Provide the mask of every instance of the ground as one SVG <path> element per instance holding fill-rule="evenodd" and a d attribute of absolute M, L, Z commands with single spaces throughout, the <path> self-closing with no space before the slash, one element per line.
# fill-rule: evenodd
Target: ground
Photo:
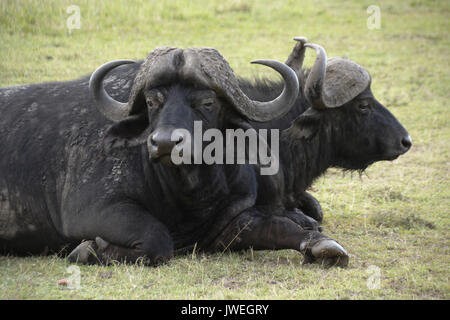
<path fill-rule="evenodd" d="M 0 86 L 73 79 L 93 71 L 98 66 L 112 59 L 143 59 L 154 48 L 160 46 L 205 46 L 217 48 L 240 76 L 273 75 L 273 71 L 248 63 L 255 59 L 274 59 L 284 61 L 294 44 L 292 37 L 303 36 L 325 47 L 329 56 L 345 56 L 363 65 L 372 75 L 372 88 L 377 99 L 388 107 L 410 133 L 414 144 L 410 152 L 393 162 L 377 163 L 361 175 L 332 170 L 314 184 L 312 193 L 319 199 L 324 210 L 324 233 L 338 240 L 350 252 L 349 268 L 324 268 L 318 265 L 302 265 L 303 257 L 294 251 L 247 251 L 242 253 L 192 254 L 176 258 L 162 266 L 153 269 L 139 265 L 81 266 L 73 272 L 67 260 L 54 256 L 0 257 L 0 299 L 138 299 L 450 299 L 449 270 L 449 215 L 450 199 L 449 176 L 449 147 L 450 21 L 450 1 L 323 1 L 255 1 L 236 0 L 180 1 L 49 1 L 1 0 L 0 5 Z M 76 27 L 76 11 L 66 11 L 72 4 L 79 7 L 81 27 L 68 29 L 67 25 Z M 315 55 L 310 51 L 304 64 L 311 66 Z M 57 282 L 67 278 L 69 286 Z M 375 12 L 367 8 L 376 5 Z M 74 285 L 79 274 L 79 286 Z M 377 26 L 377 7 L 380 14 Z"/>

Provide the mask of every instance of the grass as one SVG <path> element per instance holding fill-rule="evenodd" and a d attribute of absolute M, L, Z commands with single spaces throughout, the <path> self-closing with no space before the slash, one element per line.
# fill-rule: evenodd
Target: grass
<path fill-rule="evenodd" d="M 332 169 L 315 183 L 313 193 L 321 202 L 325 213 L 324 232 L 344 245 L 350 254 L 350 266 L 345 269 L 324 269 L 316 265 L 302 265 L 302 256 L 292 251 L 250 251 L 209 255 L 195 254 L 179 257 L 158 268 L 150 268 L 139 265 L 80 266 L 81 288 L 74 291 L 58 284 L 58 280 L 72 276 L 67 272 L 68 262 L 55 256 L 41 257 L 0 257 L 0 299 L 320 299 L 450 299 L 449 270 L 449 217 L 450 199 L 449 176 L 449 131 L 450 37 L 450 2 L 421 0 L 399 1 L 262 1 L 193 1 L 49 1 L 1 0 L 0 5 L 0 87 L 54 80 L 69 80 L 90 72 L 106 61 L 121 58 L 141 59 L 157 46 L 207 46 L 217 48 L 241 76 L 259 75 L 267 70 L 248 64 L 251 60 L 263 58 L 285 60 L 293 45 L 293 36 L 303 36 L 325 47 L 329 56 L 346 56 L 360 63 L 368 69 L 373 78 L 372 87 L 377 98 L 388 107 L 409 131 L 414 144 L 410 152 L 396 161 L 377 163 L 360 176 Z M 369 30 L 366 25 L 368 6 L 374 4 L 381 8 L 381 29 Z M 68 31 L 65 20 L 71 15 L 65 11 L 72 4 L 80 6 L 81 28 Z M 379 268 L 379 288 L 370 289 L 374 274 L 372 265 Z M 310 66 L 314 58 L 310 53 L 304 63 Z"/>

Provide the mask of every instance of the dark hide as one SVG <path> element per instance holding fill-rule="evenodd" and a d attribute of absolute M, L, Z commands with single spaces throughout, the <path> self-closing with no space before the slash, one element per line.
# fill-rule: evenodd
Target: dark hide
<path fill-rule="evenodd" d="M 274 208 L 274 212 L 258 210 L 255 206 L 258 184 L 253 166 L 245 165 L 184 165 L 173 167 L 164 165 L 160 156 L 151 160 L 148 146 L 154 131 L 172 126 L 192 130 L 192 121 L 201 118 L 205 121 L 204 130 L 210 127 L 222 129 L 236 127 L 236 116 L 223 100 L 217 97 L 215 113 L 205 115 L 190 97 L 207 89 L 192 83 L 169 83 L 157 89 L 165 95 L 160 108 L 152 108 L 152 88 L 148 88 L 140 102 L 149 108 L 139 107 L 143 111 L 115 124 L 108 121 L 98 112 L 88 91 L 88 77 L 69 82 L 40 84 L 0 89 L 0 234 L 0 250 L 4 253 L 9 252 L 25 254 L 59 250 L 63 246 L 75 246 L 85 239 L 89 240 L 76 248 L 69 257 L 72 261 L 87 262 L 105 262 L 110 260 L 135 261 L 144 257 L 147 264 L 155 264 L 166 260 L 178 251 L 190 250 L 195 246 L 201 250 L 212 251 L 227 249 L 292 249 L 302 252 L 311 260 L 322 261 L 327 264 L 347 265 L 348 257 L 343 248 L 317 231 L 317 225 L 300 212 L 284 212 L 278 202 L 265 208 Z M 120 101 L 127 101 L 138 64 L 116 68 L 104 82 L 112 97 Z M 96 252 L 96 257 L 89 254 L 91 249 Z M 176 108 L 184 108 L 181 114 Z"/>
<path fill-rule="evenodd" d="M 154 257 L 170 255 L 173 249 L 191 245 L 214 236 L 215 226 L 225 226 L 220 220 L 222 215 L 229 215 L 227 221 L 245 209 L 252 206 L 255 200 L 256 183 L 244 166 L 232 166 L 219 170 L 215 166 L 197 165 L 171 168 L 158 163 L 150 163 L 147 149 L 145 144 L 130 148 L 116 148 L 111 157 L 103 151 L 104 133 L 122 129 L 112 126 L 93 106 L 93 102 L 88 93 L 88 77 L 67 83 L 50 83 L 0 89 L 0 144 L 1 148 L 0 167 L 1 210 L 0 215 L 0 246 L 4 252 L 29 253 L 41 253 L 46 247 L 55 250 L 67 244 L 76 244 L 85 239 L 95 239 L 98 235 L 112 242 L 135 248 L 151 240 L 133 239 L 133 234 L 141 233 L 144 238 L 160 237 L 164 239 L 157 248 L 141 248 L 145 252 L 152 252 Z M 107 90 L 118 100 L 126 101 L 133 76 L 137 66 L 119 67 L 105 82 Z M 120 221 L 120 229 L 110 227 Z M 121 217 L 126 210 L 134 212 Z M 113 74 L 121 74 L 121 78 L 117 80 Z M 244 186 L 239 181 L 247 181 Z"/>

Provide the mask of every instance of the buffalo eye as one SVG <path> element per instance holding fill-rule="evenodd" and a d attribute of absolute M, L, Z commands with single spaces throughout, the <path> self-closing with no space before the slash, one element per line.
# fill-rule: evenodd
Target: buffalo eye
<path fill-rule="evenodd" d="M 208 99 L 204 99 L 200 102 L 200 106 L 207 110 L 211 110 L 214 104 L 214 99 L 212 98 L 206 98 Z"/>
<path fill-rule="evenodd" d="M 146 102 L 148 107 L 156 107 L 163 103 L 164 101 L 164 97 L 163 93 L 159 90 L 155 89 L 151 89 L 146 95 Z"/>
<path fill-rule="evenodd" d="M 358 108 L 361 113 L 366 114 L 370 112 L 370 102 L 366 100 L 363 100 L 365 101 L 361 101 L 358 105 Z"/>
<path fill-rule="evenodd" d="M 147 96 L 146 101 L 148 107 L 152 107 L 154 104 L 153 100 L 149 97 L 148 98 Z"/>

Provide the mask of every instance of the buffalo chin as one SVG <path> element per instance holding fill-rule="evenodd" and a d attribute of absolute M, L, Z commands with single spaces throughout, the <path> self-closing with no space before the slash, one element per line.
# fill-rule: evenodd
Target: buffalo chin
<path fill-rule="evenodd" d="M 150 160 L 154 163 L 159 163 L 165 166 L 170 167 L 174 167 L 179 166 L 172 162 L 171 157 L 170 155 L 163 155 L 156 158 L 150 158 Z"/>
<path fill-rule="evenodd" d="M 383 161 L 391 161 L 395 160 L 408 151 L 408 149 L 406 150 L 399 150 L 392 152 L 385 153 L 385 154 L 381 156 L 379 160 Z"/>
<path fill-rule="evenodd" d="M 166 166 L 172 167 L 176 166 L 172 161 L 170 155 L 165 155 L 161 157 L 160 156 L 159 161 L 160 163 Z"/>
<path fill-rule="evenodd" d="M 388 161 L 393 161 L 397 159 L 400 155 L 401 154 L 396 154 L 398 155 L 389 155 L 382 158 L 381 160 Z"/>

